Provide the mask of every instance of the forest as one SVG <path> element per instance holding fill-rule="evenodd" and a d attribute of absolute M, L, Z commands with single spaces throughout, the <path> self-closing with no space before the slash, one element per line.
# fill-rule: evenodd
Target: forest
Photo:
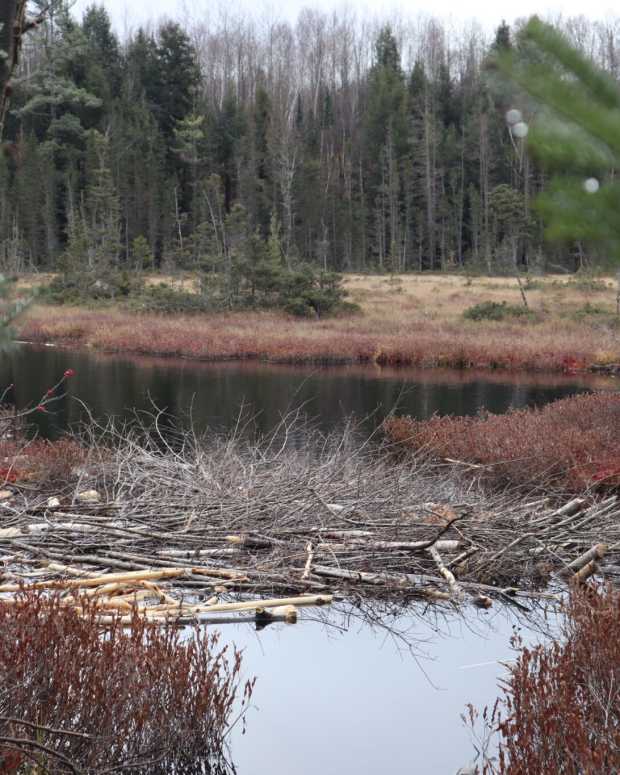
<path fill-rule="evenodd" d="M 78 19 L 71 0 L 4 0 L 0 5 L 0 773 L 131 773 L 149 775 L 371 773 L 452 772 L 487 775 L 620 772 L 620 271 L 620 161 L 620 20 L 554 19 L 456 27 L 425 17 L 397 18 L 303 9 L 296 21 L 220 12 L 181 21 L 165 19 L 118 34 L 118 19 L 94 4 Z"/>
<path fill-rule="evenodd" d="M 348 12 L 301 11 L 296 23 L 226 17 L 183 25 L 171 20 L 118 37 L 104 8 L 93 4 L 78 21 L 67 3 L 61 1 L 25 39 L 5 124 L 6 141 L 0 169 L 0 267 L 4 272 L 90 270 L 108 267 L 135 270 L 197 269 L 218 276 L 242 273 L 252 287 L 265 281 L 265 267 L 311 265 L 326 271 L 438 271 L 462 268 L 492 273 L 523 271 L 570 271 L 604 260 L 606 254 L 579 240 L 553 248 L 545 244 L 543 226 L 531 202 L 545 186 L 545 172 L 506 121 L 506 112 L 515 107 L 515 90 L 500 82 L 493 61 L 498 52 L 520 46 L 519 25 L 502 24 L 491 36 L 472 24 L 456 32 L 427 17 L 392 23 L 373 22 Z M 573 43 L 614 76 L 619 72 L 620 22 L 591 22 L 579 17 L 559 25 Z M 528 121 L 528 105 L 519 105 Z"/>

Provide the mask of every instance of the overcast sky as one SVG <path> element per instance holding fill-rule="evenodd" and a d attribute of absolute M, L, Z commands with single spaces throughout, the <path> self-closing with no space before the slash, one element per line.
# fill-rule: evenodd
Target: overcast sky
<path fill-rule="evenodd" d="M 379 0 L 369 3 L 358 0 L 348 0 L 345 6 L 337 0 L 288 0 L 284 2 L 241 0 L 230 2 L 207 0 L 150 0 L 146 2 L 137 2 L 129 0 L 102 0 L 108 10 L 118 32 L 167 16 L 181 20 L 191 18 L 206 18 L 225 9 L 234 15 L 250 13 L 255 16 L 267 15 L 273 18 L 284 18 L 294 21 L 302 8 L 309 7 L 326 10 L 343 7 L 358 11 L 363 15 L 387 15 L 394 11 L 404 16 L 423 14 L 436 16 L 459 23 L 475 19 L 486 28 L 493 29 L 505 18 L 510 24 L 514 19 L 537 13 L 544 16 L 561 14 L 565 16 L 586 15 L 590 20 L 620 15 L 618 0 L 562 0 L 480 0 L 471 0 L 467 2 L 452 0 Z M 92 4 L 92 0 L 77 0 L 74 7 L 76 15 L 80 16 L 85 8 Z"/>

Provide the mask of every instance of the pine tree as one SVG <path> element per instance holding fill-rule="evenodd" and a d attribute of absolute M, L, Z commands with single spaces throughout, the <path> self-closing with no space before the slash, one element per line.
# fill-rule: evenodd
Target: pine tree
<path fill-rule="evenodd" d="M 116 266 L 118 262 L 120 243 L 120 204 L 109 165 L 109 138 L 94 130 L 90 134 L 89 142 L 92 167 L 89 177 L 91 182 L 86 194 L 86 215 L 88 220 L 89 264 L 100 271 L 110 266 Z"/>
<path fill-rule="evenodd" d="M 192 111 L 196 89 L 199 83 L 200 74 L 196 58 L 196 53 L 187 34 L 179 24 L 169 21 L 159 28 L 156 52 L 156 68 L 149 73 L 154 79 L 147 86 L 147 94 L 156 107 L 156 114 L 163 132 L 168 139 L 173 141 L 175 127 Z"/>
<path fill-rule="evenodd" d="M 402 169 L 408 151 L 407 90 L 396 40 L 390 27 L 386 26 L 380 32 L 375 45 L 375 62 L 369 74 L 368 101 L 366 109 L 364 133 L 364 152 L 367 180 L 366 184 L 368 203 L 373 208 L 369 213 L 369 223 L 374 223 L 372 244 L 374 256 L 380 268 L 399 265 L 404 231 L 401 217 L 403 208 Z"/>
<path fill-rule="evenodd" d="M 87 42 L 85 53 L 87 64 L 86 72 L 87 88 L 102 97 L 107 105 L 111 99 L 117 98 L 120 94 L 122 78 L 122 63 L 119 42 L 112 30 L 109 14 L 103 6 L 92 5 L 86 10 L 82 23 L 82 30 Z"/>
<path fill-rule="evenodd" d="M 537 107 L 536 119 L 530 124 L 528 139 L 530 150 L 552 175 L 548 189 L 538 197 L 537 205 L 547 224 L 547 236 L 563 241 L 578 240 L 587 243 L 603 243 L 614 262 L 620 262 L 620 183 L 617 178 L 617 171 L 620 167 L 620 90 L 617 83 L 569 43 L 561 33 L 534 17 L 522 31 L 516 51 L 505 53 L 499 60 L 500 67 L 524 91 Z"/>

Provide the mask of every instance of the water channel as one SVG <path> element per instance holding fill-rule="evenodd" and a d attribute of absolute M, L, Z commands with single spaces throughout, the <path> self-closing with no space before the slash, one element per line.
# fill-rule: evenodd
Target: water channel
<path fill-rule="evenodd" d="M 498 681 L 512 655 L 509 641 L 515 627 L 524 626 L 508 612 L 495 607 L 487 612 L 474 611 L 466 618 L 437 619 L 435 613 L 423 609 L 400 617 L 390 625 L 399 635 L 379 625 L 334 614 L 327 623 L 318 621 L 310 609 L 296 626 L 274 625 L 258 633 L 249 624 L 225 627 L 221 638 L 244 649 L 243 673 L 258 678 L 245 736 L 236 728 L 231 739 L 232 757 L 241 775 L 264 773 L 279 775 L 402 773 L 426 775 L 453 773 L 474 758 L 470 737 L 460 718 L 468 701 L 479 707 L 495 702 Z M 483 409 L 501 413 L 512 407 L 540 405 L 563 396 L 594 389 L 617 389 L 617 382 L 603 378 L 548 375 L 526 376 L 452 371 L 374 370 L 369 368 L 305 369 L 255 364 L 205 364 L 184 360 L 133 359 L 58 349 L 22 346 L 0 360 L 0 385 L 15 384 L 12 396 L 19 406 L 37 403 L 41 395 L 69 368 L 75 370 L 66 395 L 51 414 L 36 414 L 39 434 L 52 438 L 85 417 L 82 401 L 96 418 L 131 416 L 134 410 L 164 409 L 181 425 L 191 422 L 200 431 L 208 427 L 227 430 L 236 422 L 242 405 L 258 431 L 269 430 L 290 410 L 300 406 L 325 430 L 335 427 L 352 414 L 374 425 L 393 409 L 423 418 L 436 413 L 473 414 Z M 521 633 L 534 642 L 540 635 L 526 626 Z"/>

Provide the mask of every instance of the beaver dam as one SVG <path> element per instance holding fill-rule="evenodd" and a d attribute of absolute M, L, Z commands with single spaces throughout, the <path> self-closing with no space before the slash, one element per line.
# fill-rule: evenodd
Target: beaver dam
<path fill-rule="evenodd" d="M 3 565 L 1 592 L 4 598 L 25 588 L 62 590 L 66 605 L 80 605 L 75 595 L 81 591 L 100 602 L 102 618 L 113 608 L 130 618 L 135 612 L 154 621 L 209 621 L 211 615 L 249 610 L 295 618 L 295 606 L 324 605 L 336 600 L 424 601 L 447 606 L 472 605 L 489 609 L 496 601 L 527 610 L 529 600 L 554 598 L 558 588 L 571 575 L 583 580 L 599 570 L 614 574 L 620 553 L 620 505 L 615 494 L 603 499 L 574 498 L 565 502 L 511 492 L 490 495 L 457 465 L 430 463 L 420 456 L 399 454 L 387 444 L 370 440 L 360 443 L 358 434 L 348 431 L 330 436 L 308 433 L 299 438 L 285 422 L 276 434 L 255 445 L 232 439 L 200 440 L 189 434 L 175 439 L 122 434 L 109 427 L 97 445 L 90 443 L 78 471 L 78 482 L 53 493 L 21 487 L 4 491 L 0 537 Z"/>

